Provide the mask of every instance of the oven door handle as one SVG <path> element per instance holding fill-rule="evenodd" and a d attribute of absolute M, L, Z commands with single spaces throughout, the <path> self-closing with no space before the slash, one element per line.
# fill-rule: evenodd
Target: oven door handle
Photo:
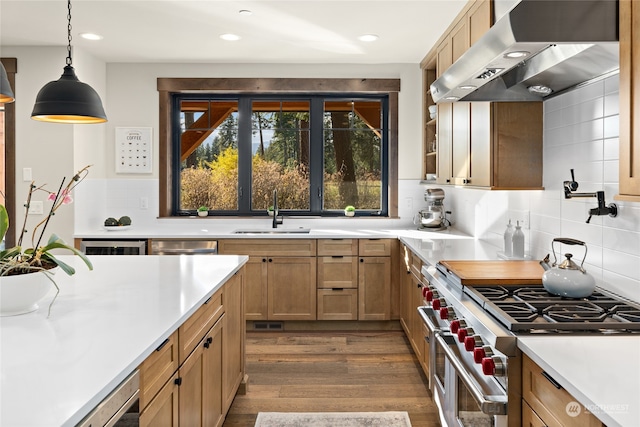
<path fill-rule="evenodd" d="M 480 388 L 477 383 L 467 371 L 453 351 L 451 350 L 450 346 L 443 338 L 440 334 L 436 334 L 437 345 L 441 346 L 447 358 L 453 366 L 455 370 L 480 407 L 483 413 L 490 415 L 503 415 L 507 414 L 507 398 L 506 394 L 497 396 L 486 396 Z"/>

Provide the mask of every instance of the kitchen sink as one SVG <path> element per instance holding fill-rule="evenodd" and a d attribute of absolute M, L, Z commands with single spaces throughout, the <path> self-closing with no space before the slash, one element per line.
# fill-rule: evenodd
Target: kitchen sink
<path fill-rule="evenodd" d="M 311 229 L 305 228 L 298 228 L 296 229 L 242 229 L 234 230 L 232 234 L 309 234 Z"/>

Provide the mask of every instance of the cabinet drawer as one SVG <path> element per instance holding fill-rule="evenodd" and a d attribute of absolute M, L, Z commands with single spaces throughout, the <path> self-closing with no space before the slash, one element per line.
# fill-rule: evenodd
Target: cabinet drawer
<path fill-rule="evenodd" d="M 145 360 L 140 366 L 140 389 L 139 406 L 142 411 L 177 370 L 179 365 L 178 360 L 178 332 L 176 331 L 151 354 Z"/>
<path fill-rule="evenodd" d="M 552 379 L 547 378 L 546 374 L 538 365 L 525 355 L 523 355 L 523 397 L 526 402 L 544 422 L 548 427 L 560 427 L 570 425 L 579 425 L 585 427 L 601 427 L 602 423 L 592 414 L 581 405 L 579 414 L 572 413 L 570 416 L 567 411 L 568 404 L 572 402 L 576 403 L 576 399 Z"/>
<path fill-rule="evenodd" d="M 358 239 L 322 239 L 317 241 L 317 250 L 318 256 L 324 256 L 341 255 L 345 256 L 356 255 L 358 254 Z"/>
<path fill-rule="evenodd" d="M 411 264 L 410 268 L 412 273 L 417 277 L 421 277 L 422 260 L 415 254 L 411 252 Z"/>
<path fill-rule="evenodd" d="M 179 327 L 179 359 L 181 365 L 209 330 L 221 316 L 223 313 L 222 297 L 223 291 L 219 290 L 206 302 L 188 319 Z"/>
<path fill-rule="evenodd" d="M 318 274 L 317 287 L 325 289 L 338 288 L 357 288 L 358 281 L 357 277 L 358 271 L 358 258 L 354 256 L 326 256 L 324 257 L 319 257 L 317 261 L 318 265 L 317 274 Z"/>
<path fill-rule="evenodd" d="M 318 289 L 317 302 L 317 320 L 357 320 L 358 308 L 358 293 L 357 289 Z"/>
<path fill-rule="evenodd" d="M 359 256 L 390 256 L 391 240 L 389 239 L 359 239 Z"/>
<path fill-rule="evenodd" d="M 265 256 L 316 256 L 316 241 L 309 239 L 229 239 L 219 241 L 219 253 L 224 254 L 250 255 Z"/>

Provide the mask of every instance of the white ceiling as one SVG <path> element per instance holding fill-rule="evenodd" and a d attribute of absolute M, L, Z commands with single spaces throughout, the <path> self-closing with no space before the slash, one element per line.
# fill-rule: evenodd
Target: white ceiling
<path fill-rule="evenodd" d="M 419 63 L 464 5 L 466 0 L 255 0 L 141 0 L 72 0 L 72 45 L 87 51 L 106 62 L 321 63 Z M 0 48 L 6 46 L 65 46 L 67 42 L 67 0 L 0 0 Z M 78 36 L 85 31 L 103 35 L 103 40 L 91 42 Z M 358 35 L 376 33 L 380 38 L 375 42 L 359 42 Z M 240 41 L 226 42 L 218 37 L 224 33 L 233 33 L 242 37 Z M 239 14 L 241 9 L 252 10 L 250 17 Z"/>

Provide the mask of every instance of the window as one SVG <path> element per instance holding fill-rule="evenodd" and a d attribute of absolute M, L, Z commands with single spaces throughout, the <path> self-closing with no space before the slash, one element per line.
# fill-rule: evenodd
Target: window
<path fill-rule="evenodd" d="M 397 158 L 397 133 L 391 131 L 396 119 L 397 91 L 332 91 L 326 93 L 279 91 L 237 93 L 237 87 L 217 88 L 226 82 L 233 86 L 251 79 L 210 79 L 219 84 L 213 89 L 163 91 L 164 86 L 182 86 L 185 79 L 158 79 L 161 103 L 161 151 L 168 154 L 161 159 L 161 191 L 161 216 L 193 215 L 199 206 L 208 206 L 211 215 L 262 216 L 273 203 L 273 190 L 278 190 L 278 207 L 292 215 L 341 216 L 346 205 L 354 205 L 360 215 L 397 216 L 397 209 L 390 209 L 389 198 L 397 198 L 397 169 L 390 166 L 390 157 Z M 297 79 L 272 79 L 279 82 L 295 82 Z"/>

